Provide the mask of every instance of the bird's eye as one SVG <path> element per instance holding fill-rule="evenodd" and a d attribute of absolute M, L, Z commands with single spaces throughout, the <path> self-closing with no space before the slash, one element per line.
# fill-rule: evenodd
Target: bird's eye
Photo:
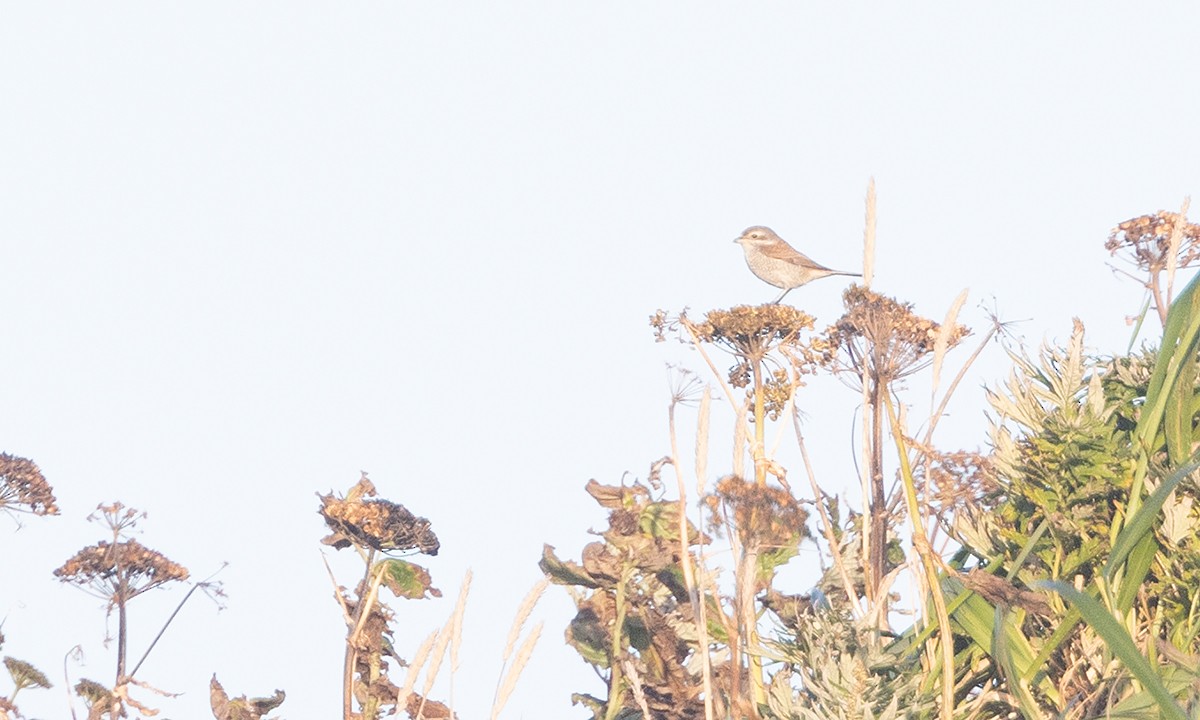
<path fill-rule="evenodd" d="M 750 237 L 756 239 L 761 238 L 760 233 L 756 232 L 752 233 L 751 233 Z"/>

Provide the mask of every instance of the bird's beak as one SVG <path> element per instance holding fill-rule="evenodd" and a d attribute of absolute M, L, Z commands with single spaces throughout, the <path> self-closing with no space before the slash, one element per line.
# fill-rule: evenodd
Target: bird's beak
<path fill-rule="evenodd" d="M 740 237 L 733 239 L 732 243 L 739 243 L 742 238 Z"/>

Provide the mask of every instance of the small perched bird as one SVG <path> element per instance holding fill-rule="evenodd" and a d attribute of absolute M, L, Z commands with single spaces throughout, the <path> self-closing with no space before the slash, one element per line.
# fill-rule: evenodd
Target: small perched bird
<path fill-rule="evenodd" d="M 744 250 L 746 261 L 753 274 L 769 284 L 785 290 L 773 303 L 778 304 L 791 290 L 817 279 L 833 275 L 862 276 L 858 273 L 833 270 L 817 263 L 794 249 L 769 228 L 762 226 L 753 226 L 746 229 L 734 242 L 740 244 Z"/>

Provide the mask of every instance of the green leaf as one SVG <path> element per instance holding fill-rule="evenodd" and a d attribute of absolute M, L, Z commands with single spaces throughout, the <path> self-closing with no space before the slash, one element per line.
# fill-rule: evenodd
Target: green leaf
<path fill-rule="evenodd" d="M 562 585 L 576 585 L 593 589 L 601 587 L 600 583 L 595 580 L 583 567 L 573 562 L 560 560 L 554 553 L 554 548 L 548 544 L 544 545 L 543 556 L 539 563 L 539 568 L 550 577 L 552 582 Z"/>
<path fill-rule="evenodd" d="M 398 597 L 413 599 L 423 599 L 427 594 L 439 596 L 440 592 L 431 586 L 431 577 L 427 569 L 400 559 L 391 558 L 378 563 L 376 567 L 383 573 L 382 583 Z"/>
<path fill-rule="evenodd" d="M 1035 651 L 1012 614 L 1006 614 L 1000 618 L 1000 628 L 997 627 L 997 609 L 980 595 L 965 588 L 960 580 L 952 578 L 943 579 L 943 586 L 948 598 L 954 598 L 947 607 L 952 621 L 986 653 L 999 659 L 998 652 L 1002 652 L 1008 665 L 1006 672 L 1014 672 L 1009 678 L 1021 678 L 1027 680 L 1035 675 L 1042 665 L 1034 665 Z M 1036 684 L 1040 691 L 1057 703 L 1060 694 L 1046 678 L 1041 678 Z M 1002 638 L 1004 650 L 997 650 L 997 637 Z"/>
<path fill-rule="evenodd" d="M 1129 560 L 1126 566 L 1126 571 L 1121 579 L 1116 599 L 1116 608 L 1123 613 L 1130 609 L 1159 549 L 1159 545 L 1153 533 L 1145 535 L 1129 556 Z"/>
<path fill-rule="evenodd" d="M 678 540 L 679 533 L 678 529 L 679 525 L 678 504 L 670 502 L 653 502 L 647 504 L 642 510 L 638 518 L 639 530 L 650 537 L 671 540 Z"/>
<path fill-rule="evenodd" d="M 1104 569 L 1104 576 L 1111 580 L 1137 545 L 1142 542 L 1144 537 L 1153 532 L 1153 525 L 1170 493 L 1192 472 L 1199 466 L 1195 461 L 1178 469 L 1158 487 L 1127 522 L 1115 540 L 1112 551 Z M 1127 573 L 1124 582 L 1132 580 L 1135 585 L 1140 585 L 1144 577 L 1132 577 Z"/>
<path fill-rule="evenodd" d="M 566 633 L 566 642 L 574 648 L 585 661 L 598 667 L 607 668 L 610 664 L 611 638 L 602 621 L 591 608 L 584 608 L 579 611 L 569 624 Z"/>
<path fill-rule="evenodd" d="M 1167 319 L 1156 364 L 1149 383 L 1144 410 L 1139 420 L 1136 436 L 1145 439 L 1156 431 L 1161 423 L 1167 400 L 1167 394 L 1181 370 L 1180 363 L 1181 349 L 1185 356 L 1194 358 L 1194 352 L 1186 352 L 1192 344 L 1189 339 L 1193 339 L 1200 326 L 1200 312 L 1195 312 L 1195 303 L 1200 300 L 1197 290 L 1198 275 L 1188 285 L 1173 304 Z"/>
<path fill-rule="evenodd" d="M 993 650 L 992 655 L 996 658 L 1009 687 L 1015 696 L 1022 711 L 1027 718 L 1036 718 L 1042 715 L 1040 708 L 1031 694 L 1027 682 L 1022 678 L 1023 674 L 1011 652 L 1009 639 L 1011 635 L 1009 629 L 1014 626 L 1010 619 L 1011 614 L 1007 609 L 996 607 L 993 631 Z M 1028 662 L 1030 658 L 1026 657 L 1024 661 Z"/>

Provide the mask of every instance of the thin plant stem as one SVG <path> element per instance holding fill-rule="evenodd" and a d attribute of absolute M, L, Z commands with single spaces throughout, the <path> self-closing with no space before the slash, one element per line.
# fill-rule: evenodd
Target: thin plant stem
<path fill-rule="evenodd" d="M 709 368 L 724 393 L 732 408 L 737 408 L 742 405 L 735 399 L 732 391 L 719 371 L 709 355 L 704 349 L 702 343 L 689 322 L 682 322 L 681 324 L 689 334 L 692 340 L 692 345 L 698 352 Z M 738 413 L 738 420 L 744 427 L 748 424 L 743 413 Z"/>
<path fill-rule="evenodd" d="M 343 682 L 343 720 L 352 720 L 353 702 L 353 674 L 357 660 L 356 637 L 367 611 L 366 604 L 361 597 L 351 617 L 352 623 L 348 625 L 347 643 L 344 655 Z M 374 552 L 372 548 L 364 557 L 365 568 L 360 587 L 364 590 L 368 588 L 374 557 Z"/>
<path fill-rule="evenodd" d="M 625 602 L 626 586 L 630 578 L 630 570 L 627 565 L 623 569 L 616 588 L 615 599 L 615 617 L 612 634 L 608 702 L 605 715 L 605 720 L 615 720 L 619 714 L 623 703 L 625 687 L 625 682 L 621 668 L 621 663 L 624 658 L 624 625 L 626 613 Z"/>
<path fill-rule="evenodd" d="M 669 432 L 672 456 L 672 466 L 678 485 L 678 503 L 680 555 L 685 584 L 693 611 L 697 619 L 698 644 L 697 651 L 700 655 L 705 696 L 705 720 L 713 720 L 711 669 L 709 651 L 709 641 L 704 616 L 702 597 L 698 590 L 688 539 L 687 504 L 687 493 L 682 474 L 679 469 L 679 455 L 676 430 L 675 413 L 677 402 L 674 397 L 668 408 Z M 696 453 L 700 455 L 699 445 Z M 705 402 L 702 408 L 707 409 Z"/>
<path fill-rule="evenodd" d="M 152 650 L 188 600 L 197 589 L 202 586 L 200 582 L 192 586 L 179 603 L 158 632 L 130 673 L 131 678 L 136 676 L 138 671 Z"/>
<path fill-rule="evenodd" d="M 933 556 L 933 552 L 920 517 L 920 511 L 903 431 L 890 397 L 884 396 L 893 438 L 896 446 L 908 509 L 913 526 L 913 546 L 922 561 L 939 628 L 939 645 L 942 657 L 942 694 L 941 713 L 942 720 L 953 720 L 954 661 L 953 637 L 946 604 L 938 576 L 938 565 Z"/>
<path fill-rule="evenodd" d="M 823 499 L 824 495 L 816 480 L 807 451 L 805 442 L 800 428 L 798 412 L 793 411 L 793 417 L 796 436 L 810 485 L 821 521 L 821 529 L 829 545 L 834 564 L 850 603 L 855 618 L 861 618 L 865 615 L 860 601 L 841 556 L 839 543 L 833 533 L 833 526 Z"/>

